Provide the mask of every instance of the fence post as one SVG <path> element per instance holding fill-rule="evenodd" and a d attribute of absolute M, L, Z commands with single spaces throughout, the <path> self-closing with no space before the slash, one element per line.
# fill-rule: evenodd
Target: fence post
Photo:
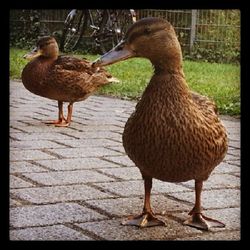
<path fill-rule="evenodd" d="M 191 54 L 191 50 L 193 46 L 195 39 L 196 26 L 197 16 L 197 10 L 191 10 L 191 22 L 190 37 L 190 52 Z"/>

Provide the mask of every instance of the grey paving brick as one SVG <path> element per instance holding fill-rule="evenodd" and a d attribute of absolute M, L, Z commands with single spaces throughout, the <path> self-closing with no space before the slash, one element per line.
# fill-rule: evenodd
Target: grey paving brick
<path fill-rule="evenodd" d="M 11 150 L 10 153 L 10 161 L 16 161 L 31 160 L 48 159 L 55 159 L 55 157 L 43 152 L 39 150 L 35 150 L 35 149 L 33 150 L 21 150 L 23 151 L 17 150 Z"/>
<path fill-rule="evenodd" d="M 234 240 L 237 241 L 241 239 L 241 235 L 239 230 L 235 230 L 237 231 L 229 231 L 210 233 L 212 232 L 203 232 L 202 236 L 201 234 L 193 236 L 180 238 L 179 237 L 173 240 L 177 241 L 202 241 L 200 240 L 205 241 L 203 240 L 210 241 L 230 241 Z"/>
<path fill-rule="evenodd" d="M 121 156 L 108 157 L 104 157 L 102 158 L 109 160 L 107 161 L 112 161 L 112 162 L 126 166 L 135 166 L 135 164 L 130 159 L 127 155 L 123 155 Z"/>
<path fill-rule="evenodd" d="M 79 222 L 77 223 L 88 221 L 100 219 L 104 219 L 104 216 L 92 210 L 79 205 L 75 203 L 58 203 L 60 204 L 43 205 L 18 207 L 10 209 L 10 226 L 15 228 L 24 227 L 37 226 L 50 225 L 62 223 L 73 223 Z"/>
<path fill-rule="evenodd" d="M 33 142 L 35 141 L 12 141 L 10 144 L 10 149 L 21 150 L 31 149 L 52 148 L 64 148 L 67 146 L 57 144 L 57 143 L 45 140 L 36 140 L 36 143 Z"/>
<path fill-rule="evenodd" d="M 10 198 L 9 203 L 10 208 L 11 207 L 14 206 L 18 206 L 23 205 L 18 201 Z"/>
<path fill-rule="evenodd" d="M 229 144 L 228 145 L 232 147 L 240 149 L 240 141 L 229 141 Z"/>
<path fill-rule="evenodd" d="M 241 150 L 239 149 L 237 149 L 229 147 L 228 151 L 226 152 L 229 154 L 231 154 L 235 156 L 240 158 L 241 152 Z"/>
<path fill-rule="evenodd" d="M 120 178 L 124 180 L 141 180 L 142 178 L 141 174 L 138 168 L 136 167 L 122 167 L 118 168 L 106 169 L 101 169 L 100 171 L 107 174 L 112 175 L 116 177 Z"/>
<path fill-rule="evenodd" d="M 112 183 L 112 185 L 109 183 L 97 183 L 96 185 L 110 191 L 122 196 L 127 197 L 129 197 L 133 195 L 144 195 L 144 184 L 142 180 L 135 180 L 131 181 L 126 181 L 116 182 Z M 153 180 L 152 194 L 161 194 L 165 193 L 167 194 L 173 192 L 177 192 L 190 191 L 190 189 L 173 183 L 162 182 L 158 180 Z"/>
<path fill-rule="evenodd" d="M 211 174 L 211 175 L 207 181 L 204 181 L 203 186 L 204 191 L 205 189 L 224 188 L 239 188 L 240 186 L 240 178 L 238 178 L 232 175 L 228 174 Z M 185 182 L 185 185 L 191 187 L 189 188 L 194 188 L 194 181 L 187 181 L 189 182 Z"/>
<path fill-rule="evenodd" d="M 235 161 L 240 159 L 238 158 L 240 157 L 236 156 L 230 154 L 227 154 L 225 158 L 224 157 L 224 161 L 229 161 L 230 160 L 231 161 Z"/>
<path fill-rule="evenodd" d="M 100 139 L 96 138 L 94 139 L 80 139 L 62 140 L 56 140 L 56 142 L 62 143 L 67 145 L 71 147 L 77 148 L 78 147 L 109 147 L 111 146 L 115 148 L 120 146 L 120 143 L 109 139 Z"/>
<path fill-rule="evenodd" d="M 188 227 L 181 224 L 175 221 L 169 219 L 165 217 L 160 217 L 166 222 L 166 226 L 151 227 L 140 229 L 136 227 L 132 226 L 127 226 L 121 225 L 121 219 L 107 220 L 94 223 L 89 222 L 87 223 L 81 223 L 77 225 L 84 229 L 89 231 L 94 232 L 107 240 L 125 240 L 123 239 L 130 240 L 165 240 L 172 239 L 178 236 L 178 235 L 201 234 L 202 232 L 194 228 Z"/>
<path fill-rule="evenodd" d="M 87 125 L 98 125 L 96 126 L 103 125 L 114 125 L 123 127 L 124 126 L 124 122 L 123 122 L 116 120 L 113 119 L 112 121 L 112 119 L 108 120 L 94 120 L 94 118 L 92 119 L 90 119 L 83 122 Z"/>
<path fill-rule="evenodd" d="M 117 133 L 114 131 L 85 131 L 81 132 L 75 131 L 74 132 L 67 130 L 69 131 L 64 130 L 63 133 L 65 135 L 71 136 L 72 135 L 77 138 L 81 139 L 85 139 L 100 138 L 106 138 L 104 139 L 112 138 L 117 139 L 121 138 L 121 134 Z M 57 138 L 52 138 L 55 139 L 60 139 L 57 135 Z M 61 139 L 63 139 L 62 137 Z"/>
<path fill-rule="evenodd" d="M 74 148 L 56 149 L 50 149 L 49 151 L 57 154 L 60 155 L 65 158 L 69 158 L 88 157 L 100 157 L 110 155 L 120 155 L 120 153 L 113 150 L 102 147 L 87 147 L 83 148 Z"/>
<path fill-rule="evenodd" d="M 10 188 L 17 188 L 30 187 L 34 186 L 33 184 L 23 180 L 23 179 L 17 177 L 12 175 L 10 175 Z"/>
<path fill-rule="evenodd" d="M 122 135 L 124 126 L 128 118 L 135 109 L 136 101 L 130 101 L 95 95 L 91 96 L 83 102 L 78 102 L 74 107 L 73 120 L 69 128 L 62 128 L 46 125 L 44 121 L 57 118 L 57 102 L 33 94 L 26 90 L 21 82 L 10 81 L 10 234 L 11 240 L 87 240 L 104 238 L 110 240 L 239 240 L 241 227 L 240 222 L 240 176 L 241 172 L 240 151 L 240 120 L 227 116 L 221 116 L 222 121 L 225 125 L 228 133 L 229 143 L 228 153 L 225 159 L 213 172 L 208 180 L 204 184 L 204 189 L 202 193 L 202 203 L 205 215 L 219 219 L 227 225 L 225 229 L 213 229 L 209 232 L 205 232 L 182 225 L 194 203 L 195 196 L 194 189 L 194 181 L 182 183 L 171 183 L 163 182 L 154 179 L 151 198 L 151 204 L 156 215 L 167 222 L 167 226 L 139 229 L 135 227 L 121 225 L 121 221 L 129 215 L 136 215 L 142 211 L 144 200 L 144 185 L 139 170 L 126 154 L 122 145 Z M 66 115 L 67 106 L 65 103 L 64 110 Z"/>
<path fill-rule="evenodd" d="M 28 141 L 45 140 L 52 140 L 57 139 L 61 140 L 66 139 L 71 139 L 73 138 L 65 134 L 50 132 L 44 132 L 42 133 L 12 133 L 11 136 L 16 139 L 19 140 L 23 141 L 28 140 Z M 65 129 L 64 131 L 62 130 L 62 132 L 65 132 Z M 62 129 L 64 128 L 60 128 Z"/>
<path fill-rule="evenodd" d="M 39 227 L 25 228 L 27 229 L 10 230 L 10 240 L 27 240 L 31 241 L 33 240 L 37 241 L 46 240 L 46 241 L 53 240 L 63 241 L 68 240 L 93 240 L 93 239 L 79 232 L 67 227 L 63 225 L 55 225 L 51 226 Z"/>
<path fill-rule="evenodd" d="M 113 163 L 102 160 L 98 158 L 86 158 L 88 157 L 83 158 L 77 157 L 79 158 L 66 159 L 42 160 L 37 160 L 36 162 L 50 169 L 55 170 L 62 170 L 60 171 L 67 170 L 76 170 L 102 168 L 117 167 L 117 165 Z"/>
<path fill-rule="evenodd" d="M 14 173 L 31 172 L 42 172 L 46 171 L 45 169 L 37 166 L 28 162 L 24 161 L 19 161 L 17 162 L 10 162 L 10 170 L 9 168 L 10 173 Z"/>
<path fill-rule="evenodd" d="M 212 173 L 216 174 L 219 173 L 238 173 L 240 172 L 240 168 L 238 166 L 234 166 L 225 162 L 223 162 L 215 168 Z"/>
<path fill-rule="evenodd" d="M 120 153 L 125 155 L 126 154 L 123 146 L 119 144 L 119 146 L 107 146 L 107 148 L 120 152 Z"/>
<path fill-rule="evenodd" d="M 240 207 L 240 191 L 235 189 L 223 189 L 219 190 L 213 189 L 215 190 L 204 190 L 202 193 L 202 207 L 206 209 L 211 208 L 209 209 L 216 208 L 238 207 Z M 194 204 L 194 192 L 187 192 L 183 193 L 172 193 L 170 194 L 171 196 L 184 201 L 187 201 Z"/>
<path fill-rule="evenodd" d="M 143 208 L 144 201 L 142 197 L 130 197 L 128 198 L 111 198 L 99 200 L 90 200 L 85 202 L 90 205 L 106 211 L 108 213 L 117 216 L 124 216 L 137 215 L 142 212 Z M 182 202 L 172 200 L 162 195 L 151 195 L 151 205 L 154 212 L 157 215 L 165 214 L 167 212 L 187 211 L 186 212 L 190 211 L 192 207 Z"/>
<path fill-rule="evenodd" d="M 96 200 L 104 198 L 114 197 L 115 196 L 100 191 L 91 187 L 87 187 L 89 186 L 82 184 L 80 185 L 61 186 L 45 187 L 40 187 L 28 188 L 10 191 L 15 197 L 28 201 L 35 204 L 52 203 L 68 201 L 85 200 L 96 199 Z"/>
<path fill-rule="evenodd" d="M 23 175 L 39 183 L 46 185 L 55 185 L 76 184 L 94 182 L 113 181 L 114 179 L 96 172 L 91 170 L 78 170 L 74 171 L 65 171 L 45 173 L 24 173 Z"/>

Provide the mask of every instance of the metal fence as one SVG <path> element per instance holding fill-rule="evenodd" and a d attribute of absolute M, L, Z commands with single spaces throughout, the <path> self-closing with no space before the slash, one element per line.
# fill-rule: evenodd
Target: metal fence
<path fill-rule="evenodd" d="M 174 9 L 170 10 L 164 9 L 141 9 L 136 11 L 138 20 L 144 17 L 161 17 L 169 21 L 174 27 L 183 50 L 184 54 L 190 54 L 197 49 L 210 49 L 211 51 L 224 50 L 226 54 L 227 51 L 240 53 L 240 11 L 236 9 L 232 10 L 228 9 L 224 10 L 212 9 L 200 10 L 182 9 Z M 70 10 L 60 9 L 58 10 L 43 9 L 37 10 L 39 14 L 41 29 L 43 33 L 51 33 L 62 30 L 64 21 L 67 14 Z M 11 10 L 10 15 L 10 22 L 15 25 L 20 25 L 21 20 L 20 17 L 20 13 L 25 10 Z"/>
<path fill-rule="evenodd" d="M 191 52 L 194 45 L 195 46 L 199 46 L 203 48 L 211 48 L 215 49 L 220 48 L 225 48 L 229 46 L 233 49 L 240 50 L 240 10 L 206 10 L 182 10 L 140 10 L 138 14 L 139 19 L 140 18 L 152 16 L 155 17 L 161 17 L 169 21 L 174 27 L 178 36 L 178 38 L 184 50 Z"/>

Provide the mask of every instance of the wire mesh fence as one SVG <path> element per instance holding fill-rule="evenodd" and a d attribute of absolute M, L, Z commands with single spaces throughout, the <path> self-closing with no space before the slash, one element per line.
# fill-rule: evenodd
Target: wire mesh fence
<path fill-rule="evenodd" d="M 184 54 L 187 58 L 200 59 L 206 59 L 209 61 L 224 61 L 228 62 L 240 60 L 240 10 L 234 9 L 228 9 L 224 10 L 216 9 L 200 9 L 196 10 L 186 9 L 141 9 L 136 11 L 138 20 L 145 17 L 160 17 L 169 21 L 174 27 L 182 48 Z M 26 29 L 26 33 L 31 33 L 34 29 L 34 25 L 39 23 L 39 32 L 43 35 L 56 33 L 60 36 L 65 18 L 70 10 L 60 9 L 58 10 L 44 9 L 38 10 L 10 10 L 10 31 L 15 33 L 19 29 L 19 34 Z M 32 20 L 33 25 L 32 30 L 27 26 L 32 16 L 37 17 L 37 21 Z M 32 11 L 36 13 L 36 16 Z"/>

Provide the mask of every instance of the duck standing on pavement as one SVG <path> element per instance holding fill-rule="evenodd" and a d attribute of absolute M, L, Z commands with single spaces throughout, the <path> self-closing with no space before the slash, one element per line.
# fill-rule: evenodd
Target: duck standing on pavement
<path fill-rule="evenodd" d="M 136 225 L 142 227 L 160 225 L 165 224 L 155 216 L 151 208 L 150 199 L 153 178 L 168 182 L 183 182 L 195 179 L 195 204 L 189 214 L 190 218 L 186 220 L 184 224 L 206 230 L 212 227 L 224 227 L 224 224 L 214 219 L 206 217 L 202 212 L 201 201 L 202 186 L 204 181 L 207 180 L 214 168 L 222 161 L 226 154 L 228 145 L 226 131 L 218 116 L 215 103 L 207 98 L 191 91 L 188 87 L 182 67 L 182 57 L 181 48 L 173 27 L 165 19 L 155 18 L 144 18 L 132 25 L 127 32 L 124 39 L 113 49 L 102 56 L 92 64 L 97 67 L 108 65 L 133 57 L 141 57 L 149 59 L 154 67 L 154 73 L 140 100 L 137 104 L 135 110 L 126 123 L 123 135 L 123 144 L 127 154 L 140 170 L 144 181 L 145 190 L 144 207 L 141 215 L 134 216 L 124 223 L 128 225 Z"/>
<path fill-rule="evenodd" d="M 73 103 L 84 100 L 96 91 L 98 88 L 111 82 L 117 82 L 118 80 L 112 77 L 107 71 L 102 68 L 93 68 L 91 62 L 84 59 L 80 59 L 69 56 L 60 56 L 57 42 L 54 37 L 46 36 L 38 40 L 36 48 L 23 57 L 31 60 L 24 68 L 22 72 L 22 81 L 26 89 L 37 95 L 58 101 L 58 110 L 59 108 L 58 120 L 49 122 L 46 123 L 50 124 L 54 124 L 55 126 L 66 127 L 70 124 L 72 115 Z M 63 102 L 69 102 L 67 119 L 64 117 L 63 112 Z"/>

